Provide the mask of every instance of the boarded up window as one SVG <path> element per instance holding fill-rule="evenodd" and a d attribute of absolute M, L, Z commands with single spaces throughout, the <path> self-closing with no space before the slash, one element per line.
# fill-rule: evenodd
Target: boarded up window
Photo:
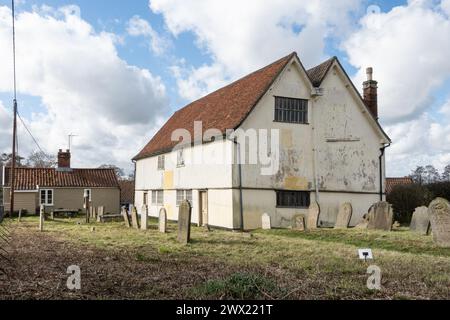
<path fill-rule="evenodd" d="M 277 191 L 277 207 L 300 208 L 308 208 L 310 205 L 310 192 L 296 191 Z"/>
<path fill-rule="evenodd" d="M 308 124 L 308 100 L 282 97 L 275 97 L 275 121 L 282 122 L 291 123 Z"/>

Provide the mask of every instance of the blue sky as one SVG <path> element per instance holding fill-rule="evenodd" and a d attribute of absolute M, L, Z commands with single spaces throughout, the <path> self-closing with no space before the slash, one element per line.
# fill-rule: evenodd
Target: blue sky
<path fill-rule="evenodd" d="M 55 144 L 62 145 L 69 131 L 85 131 L 86 138 L 79 138 L 79 149 L 87 151 L 95 149 L 89 142 L 93 135 L 102 136 L 101 144 L 121 150 L 104 159 L 92 156 L 76 160 L 81 165 L 88 166 L 103 160 L 116 163 L 125 168 L 131 168 L 129 160 L 160 126 L 169 115 L 192 100 L 274 60 L 293 51 L 297 51 L 305 65 L 310 67 L 330 56 L 337 55 L 359 89 L 367 64 L 375 66 L 375 77 L 380 80 L 381 100 L 381 122 L 396 143 L 388 154 L 390 175 L 406 175 L 415 165 L 431 163 L 441 168 L 450 161 L 450 149 L 441 145 L 449 139 L 450 95 L 450 67 L 441 63 L 450 54 L 445 29 L 449 26 L 450 0 L 374 1 L 345 0 L 337 2 L 319 1 L 317 6 L 305 1 L 268 1 L 263 8 L 261 2 L 217 1 L 135 0 L 131 1 L 115 0 L 22 0 L 17 5 L 18 27 L 22 24 L 24 31 L 18 30 L 18 50 L 26 51 L 24 41 L 35 28 L 55 35 L 42 38 L 35 46 L 54 46 L 61 55 L 71 55 L 63 49 L 80 40 L 79 46 L 90 45 L 82 37 L 93 41 L 91 46 L 114 46 L 109 50 L 111 65 L 101 70 L 95 68 L 104 61 L 95 55 L 97 48 L 75 48 L 93 60 L 86 73 L 95 72 L 99 83 L 111 77 L 116 88 L 123 88 L 122 79 L 136 77 L 136 81 L 147 81 L 154 89 L 144 93 L 125 90 L 114 100 L 149 101 L 148 111 L 150 115 L 137 126 L 131 120 L 138 112 L 130 107 L 130 116 L 117 114 L 122 120 L 116 121 L 112 115 L 103 121 L 112 127 L 129 132 L 128 136 L 118 130 L 101 131 L 94 123 L 72 124 L 68 122 L 58 128 L 44 126 L 75 111 L 81 98 L 86 107 L 76 111 L 89 113 L 93 106 L 105 101 L 92 82 L 92 88 L 85 86 L 76 94 L 63 92 L 58 96 L 52 89 L 62 66 L 50 66 L 56 58 L 49 59 L 47 52 L 36 53 L 36 63 L 44 64 L 32 72 L 27 69 L 19 73 L 19 93 L 20 111 L 45 149 L 51 152 Z M 47 39 L 60 39 L 57 27 L 47 24 L 52 18 L 61 23 L 70 36 L 77 34 L 73 41 L 60 45 L 57 40 L 47 43 Z M 6 85 L 0 84 L 0 107 L 10 111 L 12 96 Z M 74 25 L 61 8 L 76 5 L 81 13 Z M 4 18 L 4 44 L 0 58 L 8 56 L 7 22 Z M 279 41 L 279 35 L 287 31 L 280 29 L 280 23 L 291 29 L 285 41 Z M 56 75 L 50 81 L 39 73 L 47 67 Z M 127 140 L 139 129 L 143 136 L 131 144 Z M 60 102 L 63 98 L 74 104 L 63 111 Z M 0 0 L 0 8 L 10 7 L 10 1 Z M 83 82 L 74 65 L 74 80 Z M 92 28 L 90 35 L 81 31 L 86 24 Z M 78 84 L 66 83 L 64 87 L 79 89 Z M 403 24 L 410 34 L 398 29 L 398 24 Z M 439 27 L 444 35 L 431 34 Z M 413 80 L 423 76 L 424 85 Z M 108 34 L 114 40 L 102 38 L 103 33 Z M 8 76 L 3 72 L 3 82 L 8 83 Z M 91 93 L 98 96 L 89 99 L 85 96 Z M 104 70 L 114 70 L 118 70 L 112 75 Z M 6 139 L 0 148 L 7 149 Z M 130 32 L 131 22 L 136 28 Z M 138 71 L 132 71 L 129 67 L 136 67 Z M 34 18 L 23 13 L 35 14 Z M 417 144 L 429 147 L 417 148 Z M 432 38 L 431 46 L 426 42 Z M 418 62 L 418 69 L 412 65 Z"/>

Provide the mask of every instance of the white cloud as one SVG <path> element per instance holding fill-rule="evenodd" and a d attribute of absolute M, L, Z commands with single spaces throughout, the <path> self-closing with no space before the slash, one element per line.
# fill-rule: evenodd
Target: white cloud
<path fill-rule="evenodd" d="M 350 28 L 350 14 L 360 8 L 360 2 L 356 0 L 330 1 L 326 0 L 314 1 L 304 1 L 292 0 L 280 1 L 276 0 L 264 1 L 263 6 L 260 0 L 199 1 L 193 0 L 184 1 L 170 0 L 150 0 L 150 7 L 152 11 L 163 15 L 168 30 L 175 36 L 185 32 L 192 32 L 196 37 L 198 47 L 211 56 L 213 62 L 194 71 L 189 65 L 183 72 L 177 72 L 180 94 L 186 98 L 197 97 L 215 89 L 225 81 L 229 81 L 250 72 L 290 53 L 295 50 L 308 67 L 325 60 L 324 51 L 327 37 L 345 36 Z"/>
<path fill-rule="evenodd" d="M 167 39 L 159 35 L 152 27 L 149 22 L 143 19 L 136 15 L 129 20 L 128 25 L 127 31 L 129 35 L 134 36 L 144 36 L 149 38 L 150 44 L 150 48 L 155 54 L 160 55 L 164 53 L 170 45 L 170 41 Z"/>
<path fill-rule="evenodd" d="M 380 115 L 383 121 L 390 123 L 417 118 L 427 109 L 433 100 L 432 91 L 439 88 L 450 75 L 450 19 L 428 1 L 411 1 L 408 5 L 397 7 L 387 13 L 373 14 L 368 15 L 361 20 L 361 28 L 354 33 L 343 45 L 350 59 L 350 63 L 360 69 L 354 81 L 361 84 L 365 79 L 365 68 L 372 65 L 375 70 L 375 76 L 379 82 L 379 91 Z"/>
<path fill-rule="evenodd" d="M 117 38 L 113 34 L 95 31 L 92 26 L 81 18 L 79 8 L 74 6 L 57 9 L 46 7 L 35 8 L 32 12 L 23 12 L 17 16 L 17 54 L 18 88 L 20 93 L 40 97 L 46 109 L 44 113 L 34 113 L 29 121 L 29 126 L 40 142 L 43 148 L 53 153 L 58 149 L 67 145 L 67 134 L 74 133 L 80 135 L 75 139 L 74 162 L 80 166 L 90 166 L 108 162 L 130 167 L 130 160 L 147 141 L 168 110 L 165 87 L 160 79 L 147 70 L 128 65 L 125 61 L 119 58 L 116 50 Z M 0 6 L 0 48 L 7 48 L 0 50 L 0 91 L 11 92 L 12 65 L 11 60 L 11 13 L 8 7 Z M 22 143 L 23 155 L 32 150 L 34 145 Z M 5 114 L 0 112 L 0 122 L 5 120 Z"/>

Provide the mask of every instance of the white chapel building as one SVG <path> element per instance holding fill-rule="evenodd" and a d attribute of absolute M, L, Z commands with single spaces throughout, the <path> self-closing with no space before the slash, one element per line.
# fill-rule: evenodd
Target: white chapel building
<path fill-rule="evenodd" d="M 261 227 L 261 216 L 265 213 L 270 214 L 272 227 L 289 227 L 295 214 L 308 214 L 308 206 L 316 200 L 321 210 L 319 221 L 321 226 L 333 226 L 340 205 L 348 201 L 353 205 L 352 225 L 356 225 L 372 204 L 385 198 L 385 149 L 392 142 L 378 123 L 377 82 L 372 79 L 372 70 L 368 68 L 368 79 L 364 84 L 362 97 L 335 56 L 310 70 L 306 70 L 295 52 L 188 105 L 175 113 L 133 160 L 135 164 L 135 205 L 140 213 L 144 204 L 148 205 L 150 216 L 157 217 L 161 208 L 166 208 L 169 220 L 177 221 L 179 205 L 184 198 L 190 201 L 192 208 L 192 222 L 213 227 L 250 230 Z"/>

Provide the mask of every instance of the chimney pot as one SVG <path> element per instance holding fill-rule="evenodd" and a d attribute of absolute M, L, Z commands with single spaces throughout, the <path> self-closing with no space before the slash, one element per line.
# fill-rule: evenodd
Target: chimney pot
<path fill-rule="evenodd" d="M 368 81 L 372 81 L 373 79 L 373 69 L 374 68 L 370 67 L 366 69 L 367 79 Z"/>

